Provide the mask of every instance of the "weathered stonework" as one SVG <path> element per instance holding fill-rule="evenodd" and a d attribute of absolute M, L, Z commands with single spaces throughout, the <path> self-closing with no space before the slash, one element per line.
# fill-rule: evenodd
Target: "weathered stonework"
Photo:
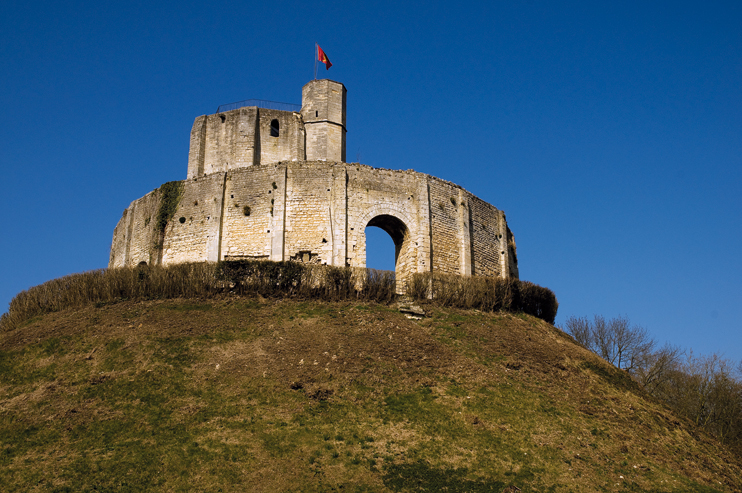
<path fill-rule="evenodd" d="M 365 227 L 376 225 L 391 235 L 396 248 L 396 272 L 400 291 L 414 272 L 431 272 L 518 278 L 515 243 L 502 212 L 453 183 L 410 170 L 398 171 L 345 162 L 345 86 L 336 82 L 318 79 L 304 86 L 301 113 L 247 107 L 197 118 L 192 128 L 188 172 L 175 214 L 168 222 L 163 234 L 155 229 L 163 194 L 158 189 L 131 203 L 114 230 L 109 267 L 239 259 L 293 260 L 340 266 L 366 267 Z"/>

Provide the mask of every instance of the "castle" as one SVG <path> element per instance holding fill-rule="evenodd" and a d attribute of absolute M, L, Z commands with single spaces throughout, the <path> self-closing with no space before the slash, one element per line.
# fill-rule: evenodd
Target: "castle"
<path fill-rule="evenodd" d="M 197 117 L 191 130 L 187 180 L 171 182 L 130 203 L 114 231 L 109 267 L 246 259 L 285 260 L 357 267 L 366 267 L 366 226 L 376 226 L 387 232 L 394 241 L 398 290 L 402 290 L 412 273 L 427 272 L 518 278 L 518 270 L 514 239 L 503 212 L 452 183 L 422 173 L 381 169 L 346 161 L 346 89 L 343 84 L 326 79 L 309 81 L 302 89 L 302 107 L 296 111 L 271 109 L 265 104 L 250 105 Z"/>

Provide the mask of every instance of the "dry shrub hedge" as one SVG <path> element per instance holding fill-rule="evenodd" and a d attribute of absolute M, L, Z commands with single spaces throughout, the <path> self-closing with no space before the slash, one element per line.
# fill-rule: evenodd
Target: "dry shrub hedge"
<path fill-rule="evenodd" d="M 231 291 L 241 294 L 258 294 L 265 296 L 285 295 L 327 300 L 363 299 L 389 303 L 395 299 L 395 281 L 394 272 L 369 269 L 306 264 L 295 262 L 277 262 L 243 260 L 218 263 L 216 277 L 227 284 Z"/>
<path fill-rule="evenodd" d="M 487 311 L 499 311 L 522 312 L 533 315 L 553 324 L 558 310 L 558 303 L 555 294 L 550 290 L 530 282 L 513 279 L 490 278 L 481 276 L 465 277 L 450 274 L 430 273 L 419 273 L 414 275 L 408 286 L 407 294 L 417 300 L 432 300 L 437 303 L 446 306 Z"/>
<path fill-rule="evenodd" d="M 257 294 L 264 296 L 292 296 L 327 300 L 360 299 L 387 302 L 395 299 L 394 273 L 369 269 L 345 268 L 288 262 L 252 261 L 247 260 L 215 263 L 189 263 L 160 267 L 141 266 L 133 268 L 104 269 L 70 275 L 52 280 L 19 293 L 11 300 L 8 312 L 0 316 L 0 330 L 11 330 L 31 318 L 42 314 L 93 303 L 107 303 L 129 299 L 211 298 L 231 292 L 244 295 Z"/>
<path fill-rule="evenodd" d="M 10 303 L 8 312 L 0 316 L 0 330 L 11 330 L 31 318 L 42 314 L 93 303 L 107 303 L 130 299 L 210 298 L 229 293 L 241 295 L 284 296 L 328 300 L 359 299 L 387 303 L 396 299 L 394 272 L 369 269 L 314 265 L 295 262 L 279 262 L 245 260 L 214 263 L 189 263 L 160 267 L 145 266 L 89 271 L 52 280 L 19 293 Z M 512 280 L 433 274 L 416 274 L 408 284 L 408 295 L 419 300 L 431 300 L 442 305 L 491 311 L 523 311 L 553 323 L 558 304 L 552 291 L 531 283 Z"/>

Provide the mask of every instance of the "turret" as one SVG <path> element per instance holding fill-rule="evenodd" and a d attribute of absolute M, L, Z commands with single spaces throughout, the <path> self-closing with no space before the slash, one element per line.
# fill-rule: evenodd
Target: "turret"
<path fill-rule="evenodd" d="M 316 160 L 346 162 L 346 89 L 343 84 L 326 79 L 309 81 L 302 89 L 302 106 L 301 113 L 305 125 L 306 139 L 306 159 L 310 161 Z"/>

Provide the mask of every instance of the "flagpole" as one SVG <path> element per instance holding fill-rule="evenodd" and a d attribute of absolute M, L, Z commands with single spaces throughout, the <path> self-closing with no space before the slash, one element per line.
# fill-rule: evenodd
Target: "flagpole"
<path fill-rule="evenodd" d="M 316 80 L 317 69 L 318 53 L 317 49 L 318 45 L 315 41 L 314 65 L 314 80 Z"/>

